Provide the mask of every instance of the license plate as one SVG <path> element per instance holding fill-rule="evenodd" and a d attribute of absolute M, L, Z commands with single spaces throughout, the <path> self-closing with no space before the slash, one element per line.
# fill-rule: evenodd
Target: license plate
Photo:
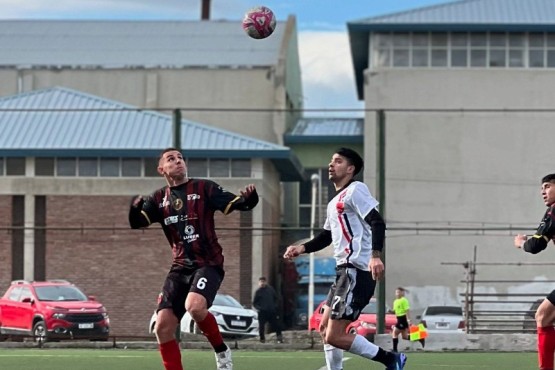
<path fill-rule="evenodd" d="M 436 328 L 447 328 L 449 327 L 449 323 L 441 322 L 437 323 L 436 324 Z"/>
<path fill-rule="evenodd" d="M 78 323 L 78 328 L 81 329 L 92 329 L 94 328 L 94 324 L 92 323 L 80 323 L 79 325 Z"/>
<path fill-rule="evenodd" d="M 246 327 L 246 323 L 247 322 L 243 321 L 232 320 L 231 323 L 231 325 L 235 326 Z"/>

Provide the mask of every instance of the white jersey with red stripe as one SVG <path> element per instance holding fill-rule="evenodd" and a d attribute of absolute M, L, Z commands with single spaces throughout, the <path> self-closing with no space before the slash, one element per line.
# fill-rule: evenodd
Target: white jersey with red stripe
<path fill-rule="evenodd" d="M 327 217 L 323 228 L 331 231 L 332 237 L 332 243 L 334 250 L 334 255 L 337 265 L 350 263 L 355 267 L 362 270 L 367 271 L 369 262 L 371 257 L 372 241 L 372 234 L 370 226 L 364 219 L 372 209 L 376 208 L 379 203 L 371 194 L 368 188 L 364 183 L 357 181 L 353 181 L 347 187 L 342 190 L 328 203 L 327 210 Z"/>

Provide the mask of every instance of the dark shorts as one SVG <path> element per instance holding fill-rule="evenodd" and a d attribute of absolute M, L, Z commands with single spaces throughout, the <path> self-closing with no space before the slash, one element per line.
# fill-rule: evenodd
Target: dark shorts
<path fill-rule="evenodd" d="M 171 308 L 179 321 L 185 315 L 185 301 L 189 292 L 194 292 L 202 295 L 207 300 L 207 307 L 211 307 L 214 299 L 224 277 L 224 271 L 217 267 L 205 266 L 189 273 L 178 271 L 170 271 L 167 276 L 163 286 L 162 292 L 158 298 L 158 306 L 157 311 L 162 309 Z"/>
<path fill-rule="evenodd" d="M 400 330 L 405 330 L 409 328 L 409 324 L 406 315 L 402 315 L 404 316 L 397 316 L 397 321 L 395 325 L 396 328 Z"/>
<path fill-rule="evenodd" d="M 372 278 L 370 271 L 364 271 L 351 267 L 336 267 L 336 277 L 328 295 L 327 304 L 330 308 L 330 318 L 336 320 L 345 320 L 354 321 L 358 319 L 362 310 L 369 302 L 374 293 L 376 283 Z"/>

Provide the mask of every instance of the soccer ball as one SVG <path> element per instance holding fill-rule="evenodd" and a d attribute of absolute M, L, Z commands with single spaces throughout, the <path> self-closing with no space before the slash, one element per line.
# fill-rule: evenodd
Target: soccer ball
<path fill-rule="evenodd" d="M 263 6 L 258 6 L 251 9 L 246 13 L 242 22 L 242 26 L 244 30 L 251 38 L 258 39 L 264 39 L 272 34 L 276 26 L 276 22 L 275 15 L 270 8 Z"/>

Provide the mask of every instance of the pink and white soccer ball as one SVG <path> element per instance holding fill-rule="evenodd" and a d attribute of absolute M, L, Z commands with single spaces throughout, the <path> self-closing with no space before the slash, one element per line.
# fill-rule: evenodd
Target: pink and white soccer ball
<path fill-rule="evenodd" d="M 276 19 L 272 10 L 264 6 L 258 6 L 251 9 L 246 13 L 242 22 L 242 26 L 245 32 L 251 37 L 255 39 L 264 39 L 272 34 L 276 26 Z"/>

